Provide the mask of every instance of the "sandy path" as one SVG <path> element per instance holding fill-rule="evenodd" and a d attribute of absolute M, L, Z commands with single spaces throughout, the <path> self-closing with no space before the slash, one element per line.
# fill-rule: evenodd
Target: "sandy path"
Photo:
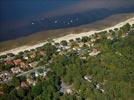
<path fill-rule="evenodd" d="M 123 22 L 121 22 L 117 24 L 114 26 L 98 31 L 97 31 L 93 30 L 95 31 L 83 32 L 79 34 L 71 34 L 61 37 L 53 39 L 55 42 L 59 42 L 63 40 L 69 41 L 71 39 L 75 39 L 80 37 L 92 35 L 92 34 L 97 33 L 103 31 L 107 31 L 112 29 L 113 31 L 113 29 L 121 27 L 127 23 L 132 24 L 130 25 L 134 24 L 134 17 L 131 18 Z M 8 53 L 12 53 L 16 54 L 22 51 L 34 49 L 38 47 L 42 46 L 47 42 L 43 42 L 35 45 L 27 46 L 22 46 L 17 48 L 2 52 L 0 52 L 0 55 L 3 55 Z"/>

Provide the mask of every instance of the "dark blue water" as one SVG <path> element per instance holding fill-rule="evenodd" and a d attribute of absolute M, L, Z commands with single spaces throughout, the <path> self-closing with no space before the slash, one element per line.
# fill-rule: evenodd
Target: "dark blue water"
<path fill-rule="evenodd" d="M 103 19 L 111 15 L 121 13 L 127 13 L 134 12 L 134 0 L 1 0 L 0 3 L 0 41 L 4 41 L 24 36 L 27 36 L 36 32 L 49 30 L 61 28 L 72 27 L 86 24 L 91 23 L 95 21 Z"/>

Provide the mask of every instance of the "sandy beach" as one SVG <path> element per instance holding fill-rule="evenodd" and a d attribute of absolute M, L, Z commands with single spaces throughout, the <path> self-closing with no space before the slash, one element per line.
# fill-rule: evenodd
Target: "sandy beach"
<path fill-rule="evenodd" d="M 111 27 L 101 30 L 98 31 L 94 30 L 86 32 L 83 32 L 79 34 L 74 33 L 61 37 L 53 39 L 55 42 L 59 42 L 63 40 L 69 41 L 70 39 L 74 39 L 85 36 L 89 36 L 96 33 L 103 31 L 113 30 L 113 29 L 121 27 L 127 23 L 132 24 L 130 25 L 134 24 L 134 17 L 131 18 L 125 21 L 119 23 Z M 31 46 L 27 45 L 23 46 L 17 48 L 2 52 L 0 52 L 0 55 L 5 55 L 3 54 L 11 53 L 16 54 L 22 51 L 34 49 L 38 47 L 42 46 L 46 43 L 48 42 L 41 42 L 43 43 L 39 43 L 35 45 L 29 45 Z"/>

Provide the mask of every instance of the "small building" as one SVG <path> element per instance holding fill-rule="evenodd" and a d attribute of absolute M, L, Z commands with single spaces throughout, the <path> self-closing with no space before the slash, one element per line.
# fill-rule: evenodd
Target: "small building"
<path fill-rule="evenodd" d="M 88 75 L 86 75 L 85 74 L 84 79 L 91 83 L 92 81 L 92 77 Z"/>
<path fill-rule="evenodd" d="M 93 49 L 91 53 L 88 54 L 91 56 L 95 56 L 101 53 L 98 49 Z"/>

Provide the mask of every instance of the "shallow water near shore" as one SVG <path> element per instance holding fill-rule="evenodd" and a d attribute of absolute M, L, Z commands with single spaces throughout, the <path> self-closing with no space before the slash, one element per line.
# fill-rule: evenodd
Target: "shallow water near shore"
<path fill-rule="evenodd" d="M 21 37 L 30 35 L 37 32 L 50 30 L 64 28 L 73 27 L 87 24 L 92 23 L 98 20 L 104 19 L 112 15 L 122 13 L 129 13 L 134 12 L 134 1 L 132 0 L 126 0 L 128 1 L 122 0 L 82 0 L 84 1 L 78 0 L 51 0 L 53 1 L 47 0 L 22 0 L 1 0 L 0 7 L 1 10 L 0 13 L 2 15 L 0 18 L 0 42 L 18 38 Z"/>

